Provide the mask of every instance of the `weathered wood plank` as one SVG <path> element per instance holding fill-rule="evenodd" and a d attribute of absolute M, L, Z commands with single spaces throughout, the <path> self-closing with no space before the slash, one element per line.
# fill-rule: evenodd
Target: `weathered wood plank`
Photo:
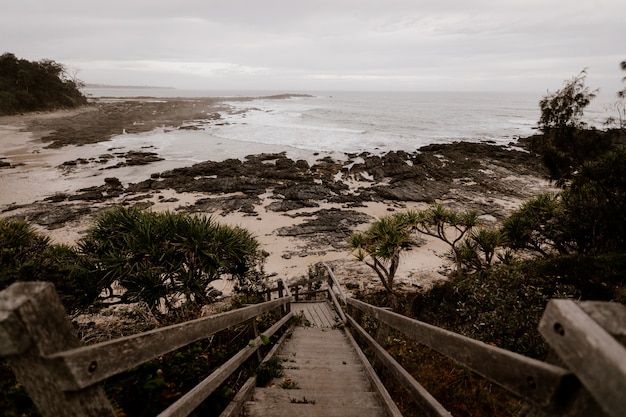
<path fill-rule="evenodd" d="M 306 404 L 286 403 L 279 406 L 274 404 L 270 405 L 263 403 L 250 402 L 245 405 L 246 416 L 257 417 L 255 416 L 272 417 L 292 417 L 296 416 L 301 417 L 381 417 L 385 416 L 383 407 L 368 407 L 356 406 L 348 408 L 343 407 L 339 408 L 333 405 L 327 406 L 320 404 Z"/>
<path fill-rule="evenodd" d="M 468 367 L 479 374 L 526 400 L 542 407 L 558 407 L 563 401 L 563 394 L 580 383 L 570 371 L 499 348 L 395 313 L 378 308 L 348 297 L 347 303 L 385 323 L 395 329 Z"/>
<path fill-rule="evenodd" d="M 157 417 L 186 417 L 214 391 L 253 354 L 264 344 L 260 336 L 254 340 L 254 346 L 247 346 L 236 354 L 190 391 L 161 413 Z M 263 333 L 263 335 L 270 337 L 274 334 L 292 317 L 291 313 L 284 317 Z"/>
<path fill-rule="evenodd" d="M 240 417 L 243 409 L 244 404 L 251 399 L 254 390 L 256 386 L 256 376 L 252 376 L 248 378 L 248 379 L 239 390 L 235 396 L 220 415 L 220 417 Z"/>
<path fill-rule="evenodd" d="M 32 342 L 26 330 L 21 323 L 18 317 L 11 311 L 0 311 L 0 356 L 8 356 L 18 354 L 23 352 L 31 346 Z"/>
<path fill-rule="evenodd" d="M 297 302 L 293 304 L 292 305 L 292 311 L 296 314 L 302 315 L 308 321 L 310 325 L 314 325 L 314 320 L 309 311 L 308 307 L 306 307 L 306 303 Z"/>
<path fill-rule="evenodd" d="M 340 305 L 333 289 L 329 287 L 329 294 L 332 302 L 336 311 L 337 312 L 342 323 L 346 323 L 346 317 Z"/>
<path fill-rule="evenodd" d="M 59 363 L 66 367 L 71 377 L 62 382 L 64 389 L 69 390 L 85 387 L 110 377 L 142 363 L 209 336 L 215 333 L 250 319 L 264 312 L 268 312 L 289 302 L 290 298 L 284 298 L 263 303 L 150 331 L 97 344 L 78 348 L 50 355 L 50 359 Z"/>
<path fill-rule="evenodd" d="M 367 343 L 369 347 L 373 350 L 376 356 L 382 363 L 412 396 L 424 411 L 430 416 L 451 417 L 451 414 L 422 386 L 382 347 L 350 316 L 346 316 L 351 325 Z"/>
<path fill-rule="evenodd" d="M 20 338 L 20 342 L 14 346 L 21 353 L 7 357 L 7 362 L 15 373 L 18 380 L 22 383 L 41 414 L 47 417 L 83 417 L 87 416 L 99 417 L 114 416 L 113 410 L 102 388 L 96 385 L 74 392 L 64 392 L 58 382 L 66 370 L 49 361 L 45 357 L 61 351 L 77 347 L 80 343 L 52 284 L 43 282 L 19 282 L 0 292 L 0 310 L 12 312 L 13 317 L 7 316 L 10 324 L 17 317 L 24 332 Z M 25 336 L 31 340 L 27 349 L 23 350 Z"/>
<path fill-rule="evenodd" d="M 307 305 L 307 307 L 313 319 L 314 325 L 314 326 L 321 327 L 328 327 L 326 322 L 325 322 L 323 314 L 321 311 L 318 303 L 312 303 Z"/>
<path fill-rule="evenodd" d="M 332 311 L 329 302 L 323 302 L 315 305 L 315 309 L 319 316 L 322 323 L 323 323 L 323 327 L 331 328 L 335 324 L 335 320 L 336 314 Z"/>
<path fill-rule="evenodd" d="M 294 400 L 302 400 L 306 398 L 307 402 L 326 406 L 345 407 L 354 407 L 358 406 L 373 407 L 380 407 L 380 400 L 375 392 L 371 392 L 353 391 L 347 392 L 343 390 L 333 391 L 319 389 L 315 390 L 307 390 L 299 388 L 298 390 L 290 390 L 270 388 L 257 388 L 254 393 L 253 397 L 255 402 L 264 403 L 267 407 L 273 404 L 288 403 Z"/>
<path fill-rule="evenodd" d="M 332 288 L 337 290 L 343 302 L 345 303 L 347 297 L 336 277 L 332 269 L 328 264 L 324 263 L 323 262 L 323 266 L 326 268 L 333 285 L 331 285 Z"/>
<path fill-rule="evenodd" d="M 610 334 L 623 345 L 626 346 L 626 306 L 622 304 L 614 302 L 583 301 L 576 304 L 606 331 Z"/>
<path fill-rule="evenodd" d="M 573 301 L 569 300 L 551 300 L 548 304 L 540 323 L 539 330 L 560 358 L 576 375 L 606 413 L 611 416 L 624 416 L 626 408 L 626 348 L 612 336 L 595 320 Z M 592 315 L 602 317 L 601 321 L 609 321 L 616 325 L 624 322 L 626 311 L 621 309 L 621 316 L 612 319 L 605 314 L 597 312 Z M 611 308 L 611 312 L 615 314 L 617 310 Z"/>
<path fill-rule="evenodd" d="M 313 327 L 332 328 L 336 323 L 339 318 L 328 301 L 310 301 L 306 302 L 301 302 L 293 303 L 292 306 L 293 311 L 297 313 L 300 311 Z"/>
<path fill-rule="evenodd" d="M 400 411 L 389 394 L 384 385 L 367 359 L 365 355 L 354 338 L 349 331 L 343 330 L 348 340 L 353 347 L 368 376 L 370 382 L 380 398 L 386 411 L 387 417 L 403 417 Z"/>

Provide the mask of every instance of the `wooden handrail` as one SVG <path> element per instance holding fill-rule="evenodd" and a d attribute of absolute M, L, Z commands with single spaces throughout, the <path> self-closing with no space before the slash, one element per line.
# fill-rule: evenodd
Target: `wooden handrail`
<path fill-rule="evenodd" d="M 257 378 L 254 374 L 246 381 L 238 391 L 235 396 L 220 415 L 220 417 L 229 417 L 240 416 L 245 402 L 252 398 L 253 390 L 256 385 Z M 293 324 L 291 327 L 284 332 L 280 338 L 272 348 L 266 355 L 260 363 L 260 366 L 267 363 L 275 357 L 280 347 L 285 340 L 292 335 L 294 326 Z"/>
<path fill-rule="evenodd" d="M 339 315 L 342 323 L 346 323 L 347 319 L 345 314 L 342 309 L 340 304 L 336 297 L 332 287 L 329 286 L 328 291 L 331 301 Z"/>
<path fill-rule="evenodd" d="M 290 297 L 292 296 L 289 287 L 286 282 L 284 278 L 281 277 L 280 280 L 282 282 L 283 288 L 285 292 L 285 297 Z"/>
<path fill-rule="evenodd" d="M 377 357 L 383 364 L 407 389 L 425 412 L 430 416 L 449 417 L 452 415 L 420 384 L 380 345 L 358 324 L 354 318 L 348 315 L 347 318 L 350 324 L 374 352 Z"/>
<path fill-rule="evenodd" d="M 493 346 L 386 310 L 348 297 L 347 303 L 395 329 L 468 367 L 477 373 L 526 400 L 542 407 L 556 407 L 562 403 L 562 394 L 578 384 L 576 377 L 568 370 Z"/>
<path fill-rule="evenodd" d="M 184 417 L 188 415 L 199 405 L 235 371 L 253 354 L 263 345 L 262 337 L 258 336 L 254 342 L 241 350 L 199 384 L 169 407 L 157 416 L 159 417 Z M 276 333 L 293 315 L 293 313 L 289 313 L 262 334 L 263 336 L 270 337 Z"/>
<path fill-rule="evenodd" d="M 339 293 L 340 297 L 345 304 L 347 297 L 336 277 L 331 267 L 326 263 L 322 263 L 322 264 L 326 269 L 333 284 L 333 288 L 337 290 Z"/>
<path fill-rule="evenodd" d="M 289 296 L 227 312 L 89 346 L 79 347 L 79 342 L 52 284 L 41 282 L 19 282 L 0 292 L 0 356 L 5 356 L 19 379 L 24 385 L 43 416 L 114 416 L 114 412 L 99 382 L 118 373 L 228 328 L 255 318 L 260 314 L 273 311 L 292 302 L 294 298 Z M 163 416 L 186 416 L 209 395 L 263 344 L 264 340 L 275 333 L 289 321 L 293 314 L 285 311 L 278 321 L 194 388 L 161 414 Z"/>
<path fill-rule="evenodd" d="M 401 417 L 402 415 L 396 404 L 394 402 L 384 385 L 376 373 L 373 367 L 370 363 L 367 357 L 360 347 L 355 339 L 350 332 L 346 332 L 346 336 L 351 345 L 353 346 L 361 362 L 365 367 L 365 372 L 375 391 L 380 395 L 383 405 L 387 412 L 387 417 Z"/>
<path fill-rule="evenodd" d="M 52 355 L 48 358 L 63 365 L 71 379 L 58 380 L 64 390 L 76 390 L 104 380 L 110 377 L 147 361 L 209 336 L 220 331 L 238 324 L 281 306 L 289 302 L 290 298 L 283 298 L 262 303 L 219 314 L 161 328 L 117 339 L 62 352 Z"/>

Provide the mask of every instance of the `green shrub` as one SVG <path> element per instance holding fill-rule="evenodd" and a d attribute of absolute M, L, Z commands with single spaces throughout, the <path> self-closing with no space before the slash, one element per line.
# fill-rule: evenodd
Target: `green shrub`
<path fill-rule="evenodd" d="M 132 208 L 119 207 L 100 216 L 84 238 L 79 241 L 79 249 L 97 280 L 106 288 L 117 282 L 126 290 L 121 297 L 124 302 L 145 302 L 155 313 L 161 310 L 172 311 L 181 299 L 187 303 L 200 304 L 208 301 L 206 291 L 210 282 L 222 278 L 231 278 L 236 281 L 239 289 L 252 289 L 262 284 L 264 279 L 263 269 L 264 253 L 255 237 L 246 229 L 221 225 L 209 217 L 201 216 L 197 217 L 181 213 L 158 213 Z"/>
<path fill-rule="evenodd" d="M 0 291 L 16 281 L 47 281 L 53 283 L 68 313 L 73 314 L 92 304 L 102 289 L 85 268 L 81 255 L 72 246 L 51 244 L 49 238 L 42 235 L 35 230 L 33 226 L 23 221 L 0 219 Z"/>

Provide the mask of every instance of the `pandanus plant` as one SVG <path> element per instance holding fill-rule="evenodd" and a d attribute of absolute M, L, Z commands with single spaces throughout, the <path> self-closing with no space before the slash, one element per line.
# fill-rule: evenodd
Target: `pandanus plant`
<path fill-rule="evenodd" d="M 232 278 L 239 281 L 245 281 L 251 276 L 260 278 L 264 255 L 256 238 L 246 229 L 219 224 L 210 217 L 167 212 L 159 213 L 132 208 L 119 207 L 100 216 L 85 238 L 79 242 L 79 249 L 89 259 L 92 269 L 99 277 L 104 287 L 111 286 L 115 281 L 124 288 L 122 300 L 128 302 L 144 301 L 154 311 L 160 309 L 172 310 L 176 302 L 201 303 L 208 301 L 206 292 L 210 282 L 223 278 Z"/>

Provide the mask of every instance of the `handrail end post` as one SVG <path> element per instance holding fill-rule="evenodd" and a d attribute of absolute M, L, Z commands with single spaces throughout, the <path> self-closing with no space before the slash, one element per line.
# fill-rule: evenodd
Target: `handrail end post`
<path fill-rule="evenodd" d="M 66 385 L 73 385 L 71 378 L 64 365 L 48 358 L 56 353 L 80 346 L 73 327 L 55 290 L 53 284 L 45 282 L 17 282 L 0 292 L 0 355 L 7 355 L 7 362 L 23 385 L 39 411 L 44 416 L 114 416 L 114 411 L 101 386 L 94 385 L 75 391 L 65 390 Z M 17 336 L 14 341 L 6 341 L 7 337 Z"/>

